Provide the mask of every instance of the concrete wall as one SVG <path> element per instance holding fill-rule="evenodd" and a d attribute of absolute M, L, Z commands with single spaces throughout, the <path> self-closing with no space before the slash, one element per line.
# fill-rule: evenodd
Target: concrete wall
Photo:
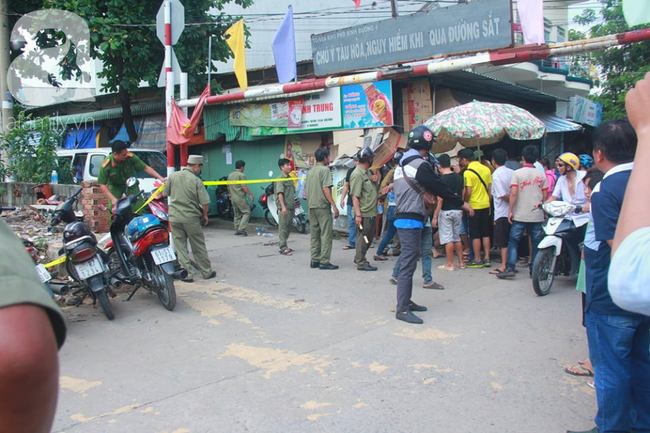
<path fill-rule="evenodd" d="M 108 233 L 110 221 L 108 211 L 102 210 L 102 206 L 108 206 L 108 200 L 101 192 L 97 183 L 91 182 L 82 182 L 81 187 L 77 185 L 49 184 L 38 186 L 31 183 L 5 183 L 0 183 L 0 190 L 2 190 L 1 199 L 0 203 L 4 206 L 12 206 L 25 207 L 31 205 L 36 205 L 39 195 L 45 189 L 49 188 L 53 198 L 55 195 L 58 200 L 65 200 L 81 188 L 83 188 L 82 192 L 77 201 L 74 209 L 83 212 L 84 216 L 84 222 L 89 225 L 92 231 L 98 233 Z"/>
<path fill-rule="evenodd" d="M 24 206 L 37 204 L 37 194 L 33 189 L 38 184 L 30 183 L 18 183 L 0 182 L 0 203 L 4 206 Z M 50 188 L 51 194 L 66 198 L 81 188 L 77 185 L 47 184 Z"/>

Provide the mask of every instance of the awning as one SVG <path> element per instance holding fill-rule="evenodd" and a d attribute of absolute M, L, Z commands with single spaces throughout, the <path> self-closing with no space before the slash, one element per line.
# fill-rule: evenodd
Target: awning
<path fill-rule="evenodd" d="M 50 116 L 51 123 L 61 126 L 68 126 L 77 127 L 93 125 L 97 122 L 112 119 L 118 119 L 122 118 L 123 111 L 121 107 L 90 112 L 59 116 Z M 132 117 L 136 117 L 161 113 L 165 113 L 165 105 L 163 101 L 149 103 L 135 104 L 131 106 Z M 25 122 L 26 127 L 31 127 L 36 120 Z"/>
<path fill-rule="evenodd" d="M 548 133 L 556 133 L 565 132 L 582 131 L 583 127 L 579 124 L 575 123 L 564 118 L 549 114 L 542 114 L 532 113 L 545 124 L 547 134 Z"/>

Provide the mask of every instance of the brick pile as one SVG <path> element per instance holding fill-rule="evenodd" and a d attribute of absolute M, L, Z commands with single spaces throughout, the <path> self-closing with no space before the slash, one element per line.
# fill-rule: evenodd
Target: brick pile
<path fill-rule="evenodd" d="M 108 210 L 102 210 L 102 208 L 108 209 L 109 201 L 101 191 L 97 182 L 82 182 L 81 204 L 85 222 L 94 233 L 105 233 L 109 232 L 110 224 L 109 214 Z"/>

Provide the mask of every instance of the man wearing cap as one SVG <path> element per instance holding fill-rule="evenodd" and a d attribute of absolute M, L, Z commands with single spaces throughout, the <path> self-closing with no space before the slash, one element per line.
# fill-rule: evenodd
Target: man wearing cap
<path fill-rule="evenodd" d="M 339 211 L 332 197 L 333 180 L 329 167 L 329 151 L 325 148 L 320 148 L 314 153 L 316 165 L 309 170 L 305 184 L 305 190 L 309 209 L 310 231 L 310 265 L 312 269 L 318 268 L 322 270 L 335 270 L 340 268 L 330 262 L 332 243 L 332 229 L 333 225 L 332 212 L 333 208 L 335 218 L 339 218 Z"/>
<path fill-rule="evenodd" d="M 118 199 L 124 194 L 130 195 L 136 194 L 140 191 L 138 182 L 131 187 L 127 187 L 126 182 L 130 177 L 136 177 L 138 171 L 143 171 L 165 184 L 166 179 L 135 155 L 128 151 L 128 144 L 119 140 L 115 140 L 112 145 L 112 153 L 104 159 L 99 171 L 98 182 L 101 191 L 109 200 L 109 211 L 116 204 Z M 143 203 L 141 198 L 132 207 L 137 210 Z"/>
<path fill-rule="evenodd" d="M 421 125 L 416 127 L 409 133 L 407 145 L 409 149 L 401 159 L 394 176 L 394 189 L 396 197 L 396 218 L 395 223 L 401 240 L 401 266 L 398 274 L 397 293 L 396 319 L 415 324 L 423 323 L 422 319 L 413 314 L 414 311 L 427 311 L 426 307 L 415 304 L 411 299 L 414 272 L 421 252 L 421 235 L 426 217 L 429 213 L 422 196 L 424 192 L 430 192 L 454 205 L 458 205 L 473 216 L 473 209 L 446 186 L 434 172 L 427 158 L 435 140 L 433 133 L 428 127 Z M 437 288 L 443 288 L 439 284 Z"/>
<path fill-rule="evenodd" d="M 205 226 L 209 223 L 207 214 L 210 199 L 205 187 L 198 176 L 203 166 L 203 156 L 192 155 L 188 157 L 188 165 L 179 172 L 172 173 L 163 189 L 163 195 L 170 198 L 169 211 L 169 217 L 172 234 L 180 265 L 188 271 L 188 277 L 182 281 L 193 282 L 192 270 L 186 243 L 189 241 L 196 264 L 203 277 L 207 279 L 216 277 L 216 272 L 212 270 L 207 251 L 204 234 L 201 225 Z"/>
<path fill-rule="evenodd" d="M 377 267 L 371 266 L 366 257 L 367 252 L 373 239 L 375 231 L 375 218 L 377 214 L 377 202 L 378 196 L 377 187 L 370 179 L 369 169 L 372 164 L 374 156 L 374 152 L 368 147 L 365 147 L 359 151 L 357 158 L 358 163 L 350 178 L 350 194 L 352 198 L 355 216 L 356 236 L 356 247 L 355 262 L 359 271 L 376 271 Z"/>
<path fill-rule="evenodd" d="M 235 235 L 240 236 L 247 236 L 246 230 L 251 214 L 251 208 L 246 198 L 247 194 L 250 198 L 252 204 L 254 201 L 254 196 L 245 184 L 228 184 L 228 191 L 232 203 L 234 214 L 234 219 Z M 242 159 L 235 162 L 235 169 L 227 178 L 228 181 L 243 181 L 247 179 L 243 172 L 245 169 L 245 163 Z"/>

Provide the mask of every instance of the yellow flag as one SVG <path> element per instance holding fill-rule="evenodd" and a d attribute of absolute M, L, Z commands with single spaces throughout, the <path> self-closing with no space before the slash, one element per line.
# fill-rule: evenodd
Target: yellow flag
<path fill-rule="evenodd" d="M 242 91 L 246 90 L 248 86 L 246 69 L 245 50 L 244 24 L 243 19 L 234 24 L 224 33 L 224 37 L 229 35 L 230 36 L 226 41 L 233 52 L 234 56 L 234 71 L 240 87 Z"/>

